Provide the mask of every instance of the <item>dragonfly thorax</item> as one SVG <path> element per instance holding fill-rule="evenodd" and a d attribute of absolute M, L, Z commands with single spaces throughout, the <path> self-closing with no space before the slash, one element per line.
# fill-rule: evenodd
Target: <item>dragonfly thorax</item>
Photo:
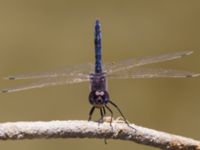
<path fill-rule="evenodd" d="M 107 85 L 105 75 L 105 73 L 97 73 L 93 74 L 94 73 L 90 74 L 90 79 L 91 87 L 91 91 L 106 91 L 107 89 Z"/>

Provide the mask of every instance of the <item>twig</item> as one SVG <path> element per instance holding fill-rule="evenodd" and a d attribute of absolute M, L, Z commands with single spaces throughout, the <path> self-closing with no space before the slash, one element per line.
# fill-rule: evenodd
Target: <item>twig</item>
<path fill-rule="evenodd" d="M 138 126 L 131 124 L 129 127 L 127 124 L 114 121 L 110 127 L 110 123 L 100 123 L 84 121 L 51 121 L 47 122 L 20 122 L 0 123 L 0 140 L 17 140 L 22 139 L 51 138 L 93 138 L 116 139 L 133 141 L 142 144 L 149 145 L 163 149 L 176 150 L 200 150 L 200 142 L 192 139 L 179 136 L 146 128 Z"/>

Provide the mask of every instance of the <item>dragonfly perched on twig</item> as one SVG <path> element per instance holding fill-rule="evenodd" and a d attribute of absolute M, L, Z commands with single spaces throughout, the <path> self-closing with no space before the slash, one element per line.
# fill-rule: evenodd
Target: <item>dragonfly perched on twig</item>
<path fill-rule="evenodd" d="M 195 73 L 188 71 L 177 70 L 169 69 L 159 69 L 139 68 L 137 67 L 154 63 L 168 61 L 180 58 L 189 55 L 193 53 L 192 51 L 183 51 L 168 53 L 152 56 L 143 57 L 120 61 L 115 63 L 108 63 L 102 66 L 101 41 L 101 26 L 99 20 L 96 20 L 95 27 L 95 37 L 94 41 L 95 49 L 95 65 L 87 64 L 79 65 L 66 68 L 62 70 L 58 70 L 49 72 L 38 73 L 34 73 L 19 75 L 10 76 L 3 78 L 8 80 L 29 79 L 41 79 L 40 81 L 28 84 L 21 85 L 1 90 L 2 93 L 8 93 L 37 88 L 41 88 L 50 86 L 59 85 L 78 83 L 90 81 L 90 85 L 91 89 L 89 96 L 89 101 L 92 107 L 89 113 L 89 119 L 90 121 L 95 108 L 99 108 L 102 119 L 105 115 L 107 110 L 111 113 L 111 117 L 113 116 L 113 112 L 108 104 L 114 106 L 119 112 L 124 119 L 127 124 L 128 124 L 125 117 L 119 107 L 110 99 L 108 91 L 106 82 L 106 78 L 112 79 L 145 78 L 164 78 L 166 77 L 179 78 L 196 77 L 200 75 L 199 73 Z M 91 72 L 94 67 L 94 70 L 91 74 Z"/>

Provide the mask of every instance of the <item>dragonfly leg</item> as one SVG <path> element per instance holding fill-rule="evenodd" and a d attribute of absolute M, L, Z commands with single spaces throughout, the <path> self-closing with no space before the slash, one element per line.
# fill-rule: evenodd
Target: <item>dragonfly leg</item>
<path fill-rule="evenodd" d="M 100 108 L 101 119 L 103 119 L 104 115 L 103 108 Z"/>
<path fill-rule="evenodd" d="M 90 121 L 92 117 L 92 115 L 95 109 L 95 107 L 93 106 L 90 111 L 89 113 L 89 117 L 88 121 Z"/>
<path fill-rule="evenodd" d="M 98 109 L 100 109 L 101 119 L 100 117 L 100 122 L 103 122 L 105 114 L 106 114 L 106 111 L 104 107 Z"/>
<path fill-rule="evenodd" d="M 126 124 L 129 126 L 129 124 L 126 118 L 123 114 L 119 107 L 113 102 L 111 101 L 107 101 L 111 104 L 116 108 L 123 118 Z"/>
<path fill-rule="evenodd" d="M 111 117 L 110 124 L 111 125 L 113 117 L 113 113 L 111 109 L 106 105 L 105 106 L 109 111 L 111 113 Z"/>
<path fill-rule="evenodd" d="M 104 116 L 105 116 L 106 112 L 105 107 L 101 107 L 103 108 L 100 108 L 101 113 L 103 117 L 102 116 L 102 121 Z M 107 140 L 108 139 L 104 138 L 104 144 L 107 144 Z"/>
<path fill-rule="evenodd" d="M 106 113 L 105 107 L 102 107 L 104 115 L 105 117 Z"/>

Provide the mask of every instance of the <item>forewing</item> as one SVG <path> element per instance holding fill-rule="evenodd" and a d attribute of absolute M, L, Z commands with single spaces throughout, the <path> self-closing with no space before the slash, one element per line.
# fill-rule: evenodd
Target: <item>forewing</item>
<path fill-rule="evenodd" d="M 192 77 L 196 77 L 200 75 L 200 73 L 195 73 L 188 71 L 179 70 L 169 69 L 154 69 L 140 68 L 142 69 L 130 70 L 126 70 L 119 72 L 113 73 L 112 75 L 108 75 L 108 78 L 116 79 L 120 79 L 137 78 L 183 78 Z"/>
<path fill-rule="evenodd" d="M 167 61 L 180 58 L 184 56 L 185 56 L 189 55 L 193 53 L 193 51 L 178 51 L 180 52 L 175 52 L 162 54 L 153 56 L 142 57 L 140 58 L 135 58 L 127 60 L 121 61 L 114 63 L 112 63 L 105 65 L 105 71 L 107 74 L 111 74 L 116 72 L 125 70 L 140 66 L 147 65 L 145 64 L 150 64 L 154 63 Z"/>
<path fill-rule="evenodd" d="M 68 84 L 79 83 L 87 81 L 89 81 L 89 75 L 83 75 L 83 74 L 79 76 L 73 76 L 67 77 L 63 76 L 45 79 L 41 80 L 37 82 L 29 83 L 21 85 L 14 87 L 2 89 L 0 92 L 3 93 L 8 93 L 21 91 L 26 90 L 38 88 L 48 87 L 50 86 L 63 85 Z"/>
<path fill-rule="evenodd" d="M 28 79 L 47 78 L 64 77 L 68 77 L 72 76 L 71 77 L 75 76 L 80 75 L 80 76 L 84 74 L 89 74 L 92 70 L 94 66 L 92 64 L 88 63 L 89 64 L 83 64 L 74 66 L 70 66 L 65 68 L 59 69 L 52 71 L 45 72 L 31 73 L 15 75 L 9 76 L 4 78 L 4 79 L 11 80 Z"/>

